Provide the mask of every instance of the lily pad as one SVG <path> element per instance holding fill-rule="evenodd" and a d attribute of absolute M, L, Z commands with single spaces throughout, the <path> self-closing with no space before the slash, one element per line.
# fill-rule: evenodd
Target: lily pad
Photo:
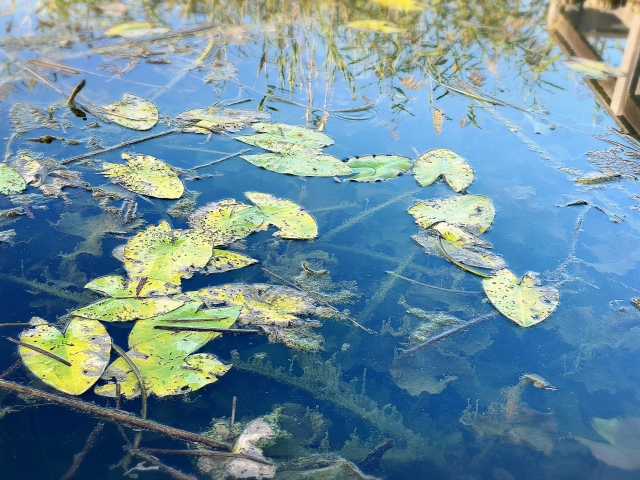
<path fill-rule="evenodd" d="M 129 334 L 128 343 L 130 348 L 141 342 L 160 335 L 171 333 L 175 336 L 187 336 L 195 338 L 193 334 L 203 336 L 203 341 L 207 342 L 220 335 L 220 332 L 193 332 L 187 331 L 175 332 L 154 328 L 158 326 L 166 326 L 175 327 L 186 326 L 194 328 L 228 328 L 237 320 L 241 307 L 237 306 L 211 309 L 200 309 L 202 301 L 188 301 L 182 306 L 166 314 L 143 320 L 137 321 Z"/>
<path fill-rule="evenodd" d="M 314 218 L 300 206 L 289 200 L 285 199 L 280 199 L 268 194 L 257 192 L 246 192 L 245 196 L 251 200 L 264 214 L 264 222 L 275 226 L 281 229 L 273 235 L 285 239 L 311 239 L 318 236 L 318 229 Z"/>
<path fill-rule="evenodd" d="M 102 294 L 115 298 L 150 297 L 176 294 L 180 292 L 180 287 L 163 281 L 152 279 L 139 279 L 131 280 L 125 283 L 125 279 L 120 276 L 104 276 L 95 279 L 85 285 L 84 288 L 90 289 Z"/>
<path fill-rule="evenodd" d="M 127 165 L 103 163 L 102 168 L 102 174 L 135 193 L 152 197 L 166 199 L 176 199 L 181 197 L 184 192 L 184 186 L 176 173 L 170 166 L 150 155 L 135 155 L 123 153 L 122 158 L 127 161 Z"/>
<path fill-rule="evenodd" d="M 226 199 L 217 202 L 208 204 L 200 208 L 189 217 L 189 223 L 192 229 L 204 232 L 210 236 L 214 246 L 223 246 L 245 237 L 252 233 L 267 228 L 264 224 L 265 217 L 262 211 L 257 207 L 238 202 L 233 199 Z"/>
<path fill-rule="evenodd" d="M 305 148 L 309 148 L 318 149 L 335 143 L 329 136 L 321 132 L 301 126 L 294 126 L 280 123 L 272 124 L 260 122 L 253 125 L 254 130 L 261 133 L 255 135 L 239 136 L 234 138 L 248 144 L 278 153 L 288 153 L 281 148 L 277 147 L 283 143 L 293 144 Z"/>
<path fill-rule="evenodd" d="M 25 181 L 15 169 L 4 163 L 0 163 L 0 193 L 7 195 L 16 194 L 22 192 L 26 187 Z"/>
<path fill-rule="evenodd" d="M 559 291 L 553 286 L 541 286 L 536 274 L 532 272 L 526 273 L 521 282 L 508 268 L 499 271 L 492 277 L 483 279 L 482 283 L 484 290 L 492 304 L 505 316 L 520 326 L 529 327 L 543 321 L 551 315 L 559 303 Z"/>
<path fill-rule="evenodd" d="M 433 255 L 441 256 L 440 243 L 445 250 L 447 254 L 457 261 L 463 264 L 491 270 L 500 270 L 507 267 L 502 257 L 491 252 L 482 247 L 471 245 L 459 245 L 444 239 L 439 242 L 437 238 L 432 235 L 417 234 L 412 236 L 413 240 L 424 248 L 427 253 Z"/>
<path fill-rule="evenodd" d="M 150 226 L 144 231 L 139 233 L 127 242 L 124 252 L 124 265 L 130 277 L 148 278 L 179 285 L 182 278 L 191 278 L 194 272 L 203 268 L 208 262 L 212 254 L 212 246 L 211 237 L 205 232 L 190 230 L 172 230 L 167 221 L 163 221 L 157 226 Z"/>
<path fill-rule="evenodd" d="M 318 307 L 309 295 L 289 287 L 269 284 L 226 284 L 200 290 L 198 293 L 207 306 L 211 307 L 219 305 L 242 306 L 238 319 L 241 323 L 249 325 L 272 325 L 289 326 L 301 320 L 298 316 L 321 315 L 326 314 L 328 309 L 324 307 Z"/>
<path fill-rule="evenodd" d="M 215 381 L 230 369 L 232 365 L 223 365 L 214 354 L 190 354 L 203 346 L 206 342 L 200 333 L 193 333 L 178 337 L 169 332 L 138 343 L 126 353 L 138 368 L 143 379 L 147 393 L 152 393 L 159 397 L 189 393 Z M 127 398 L 133 398 L 141 395 L 138 380 L 127 363 L 120 357 L 108 367 L 102 376 L 105 381 L 115 377 L 121 388 L 121 393 Z M 96 394 L 109 397 L 116 397 L 116 384 L 111 382 L 93 389 Z"/>
<path fill-rule="evenodd" d="M 261 167 L 274 172 L 301 176 L 330 177 L 348 175 L 353 173 L 350 167 L 344 162 L 333 156 L 325 154 L 317 149 L 306 149 L 290 144 L 285 144 L 291 149 L 291 153 L 270 153 L 254 155 L 244 155 L 240 157 L 256 166 Z M 272 145 L 269 149 L 277 149 L 278 147 Z"/>
<path fill-rule="evenodd" d="M 168 27 L 160 27 L 153 23 L 145 22 L 126 22 L 114 26 L 106 30 L 104 34 L 111 37 L 118 36 L 128 38 L 139 37 L 154 34 L 163 34 L 172 30 Z"/>
<path fill-rule="evenodd" d="M 449 224 L 448 222 L 439 222 L 429 227 L 429 230 L 435 231 L 444 240 L 458 246 L 476 246 L 484 248 L 492 248 L 491 242 L 489 242 L 462 226 Z"/>
<path fill-rule="evenodd" d="M 572 60 L 561 62 L 566 66 L 580 75 L 597 80 L 603 80 L 609 76 L 624 77 L 627 75 L 622 71 L 610 65 L 603 62 L 577 57 L 572 57 Z"/>
<path fill-rule="evenodd" d="M 346 180 L 361 182 L 371 182 L 382 181 L 393 178 L 410 170 L 414 163 L 408 158 L 396 155 L 379 155 L 375 156 L 367 155 L 366 156 L 350 158 L 346 163 L 356 174 Z"/>
<path fill-rule="evenodd" d="M 176 117 L 188 123 L 183 130 L 187 132 L 206 134 L 221 131 L 236 132 L 254 123 L 269 120 L 270 114 L 253 110 L 233 109 L 226 108 L 213 105 L 213 106 L 179 113 Z"/>
<path fill-rule="evenodd" d="M 357 30 L 369 32 L 389 34 L 402 32 L 405 30 L 399 27 L 394 23 L 388 21 L 372 19 L 364 20 L 353 21 L 346 24 L 346 27 Z"/>
<path fill-rule="evenodd" d="M 47 169 L 42 163 L 34 159 L 31 153 L 23 153 L 21 152 L 13 162 L 12 167 L 17 171 L 27 184 L 31 184 L 33 186 L 38 187 L 42 185 L 47 174 Z"/>
<path fill-rule="evenodd" d="M 166 297 L 153 297 L 151 298 L 108 298 L 94 303 L 71 312 L 72 315 L 79 317 L 109 322 L 123 322 L 154 317 L 174 310 L 184 304 L 184 300 Z"/>
<path fill-rule="evenodd" d="M 128 128 L 136 130 L 149 130 L 157 123 L 159 116 L 157 107 L 151 102 L 126 92 L 121 100 L 102 106 L 104 113 L 109 119 L 115 123 Z"/>
<path fill-rule="evenodd" d="M 227 250 L 217 249 L 214 248 L 212 257 L 206 267 L 206 273 L 221 273 L 241 268 L 258 263 L 258 260 L 239 253 Z"/>
<path fill-rule="evenodd" d="M 415 163 L 412 171 L 415 178 L 421 186 L 426 186 L 431 184 L 437 180 L 442 175 L 445 180 L 454 191 L 460 192 L 470 185 L 473 180 L 473 170 L 466 160 L 450 150 L 439 148 L 427 152 L 420 156 Z"/>
<path fill-rule="evenodd" d="M 424 228 L 429 228 L 434 224 L 442 221 L 456 225 L 462 225 L 475 230 L 481 233 L 487 230 L 493 221 L 495 214 L 495 209 L 490 198 L 482 195 L 461 195 L 442 199 L 430 200 L 416 204 L 407 211 L 414 216 L 418 225 Z"/>
<path fill-rule="evenodd" d="M 103 325 L 99 321 L 77 318 L 73 318 L 63 332 L 41 319 L 32 320 L 33 327 L 21 333 L 20 338 L 22 342 L 44 350 L 69 363 L 69 365 L 24 346 L 19 346 L 19 353 L 24 363 L 30 371 L 44 382 L 60 391 L 72 395 L 80 395 L 90 388 L 102 374 L 108 364 L 111 347 L 111 339 Z"/>

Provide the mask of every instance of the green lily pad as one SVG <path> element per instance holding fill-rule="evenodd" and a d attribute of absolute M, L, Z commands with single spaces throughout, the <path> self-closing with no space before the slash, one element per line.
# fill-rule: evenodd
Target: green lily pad
<path fill-rule="evenodd" d="M 246 205 L 233 199 L 227 199 L 208 204 L 200 208 L 189 217 L 189 224 L 192 229 L 210 234 L 214 246 L 223 246 L 245 237 L 254 232 L 266 229 L 264 222 L 264 215 L 258 207 Z"/>
<path fill-rule="evenodd" d="M 154 279 L 140 279 L 130 280 L 125 285 L 125 279 L 120 276 L 104 276 L 95 279 L 85 285 L 84 287 L 114 298 L 149 297 L 171 295 L 180 293 L 180 287 L 169 283 Z"/>
<path fill-rule="evenodd" d="M 239 253 L 227 250 L 217 249 L 214 248 L 212 257 L 206 267 L 206 273 L 221 273 L 241 268 L 258 263 L 258 260 Z"/>
<path fill-rule="evenodd" d="M 184 192 L 184 186 L 175 171 L 167 164 L 149 155 L 132 155 L 124 152 L 121 157 L 127 161 L 127 165 L 103 163 L 102 168 L 102 174 L 135 193 L 152 197 L 166 199 L 176 199 L 181 197 Z"/>
<path fill-rule="evenodd" d="M 251 200 L 263 213 L 265 218 L 264 222 L 275 226 L 281 229 L 273 235 L 285 239 L 310 239 L 318 236 L 318 229 L 314 218 L 300 206 L 287 199 L 280 199 L 268 194 L 257 192 L 245 192 L 245 196 Z"/>
<path fill-rule="evenodd" d="M 126 92 L 121 100 L 102 106 L 105 116 L 115 123 L 128 128 L 142 131 L 151 129 L 157 123 L 159 116 L 157 107 L 151 102 Z"/>
<path fill-rule="evenodd" d="M 279 147 L 272 144 L 270 149 L 285 148 L 289 148 L 291 152 L 282 154 L 276 153 L 270 153 L 254 155 L 242 155 L 241 157 L 254 165 L 274 172 L 302 176 L 328 177 L 349 175 L 353 173 L 350 167 L 344 162 L 333 156 L 325 154 L 317 149 L 306 149 L 290 144 L 284 144 Z"/>
<path fill-rule="evenodd" d="M 484 248 L 492 248 L 492 244 L 464 227 L 457 225 L 453 225 L 446 222 L 439 222 L 433 225 L 428 229 L 435 231 L 443 240 L 461 247 L 468 246 L 476 246 Z"/>
<path fill-rule="evenodd" d="M 414 216 L 418 225 L 424 228 L 429 228 L 435 223 L 444 221 L 450 224 L 465 226 L 481 233 L 487 230 L 491 224 L 495 215 L 495 209 L 490 198 L 482 195 L 460 195 L 442 199 L 430 200 L 416 204 L 407 211 Z"/>
<path fill-rule="evenodd" d="M 520 280 L 508 269 L 499 270 L 494 276 L 481 280 L 484 290 L 492 304 L 505 316 L 520 326 L 527 327 L 540 323 L 551 315 L 559 303 L 559 291 L 553 286 L 541 286 L 534 272 L 529 272 Z"/>
<path fill-rule="evenodd" d="M 206 134 L 213 132 L 227 131 L 232 132 L 238 131 L 254 123 L 269 120 L 270 114 L 263 112 L 253 110 L 231 109 L 222 107 L 214 106 L 186 111 L 178 114 L 176 117 L 187 124 L 182 130 L 186 132 Z"/>
<path fill-rule="evenodd" d="M 454 191 L 460 192 L 470 185 L 473 180 L 473 170 L 466 160 L 450 150 L 439 148 L 427 152 L 420 156 L 415 163 L 412 171 L 415 178 L 421 186 L 426 186 L 431 184 L 437 180 L 442 175 L 445 180 Z"/>
<path fill-rule="evenodd" d="M 257 326 L 270 325 L 290 326 L 301 321 L 299 316 L 320 315 L 327 313 L 326 307 L 318 307 L 310 296 L 302 292 L 289 287 L 269 284 L 226 284 L 200 290 L 198 293 L 207 306 L 211 307 L 222 304 L 230 306 L 242 306 L 238 321 L 244 324 Z"/>
<path fill-rule="evenodd" d="M 609 76 L 622 77 L 626 77 L 626 74 L 620 70 L 615 68 L 612 66 L 603 62 L 577 57 L 572 57 L 572 60 L 561 62 L 566 66 L 580 75 L 597 80 L 603 80 Z"/>
<path fill-rule="evenodd" d="M 184 304 L 184 300 L 167 297 L 153 297 L 151 298 L 107 298 L 94 303 L 71 312 L 72 315 L 79 317 L 109 322 L 123 322 L 154 317 L 174 310 Z"/>
<path fill-rule="evenodd" d="M 163 34 L 172 30 L 168 27 L 158 27 L 157 24 L 146 22 L 124 22 L 107 29 L 104 34 L 111 37 L 118 36 L 126 38 L 131 38 L 144 36 L 154 34 Z"/>
<path fill-rule="evenodd" d="M 208 327 L 223 328 L 228 328 L 237 320 L 241 307 L 237 306 L 211 309 L 200 309 L 203 301 L 188 301 L 182 306 L 166 314 L 143 320 L 138 320 L 129 334 L 128 343 L 130 348 L 139 343 L 160 335 L 171 333 L 177 336 L 187 336 L 195 338 L 192 334 L 202 335 L 203 341 L 207 342 L 220 335 L 220 332 L 193 332 L 187 331 L 175 332 L 154 328 L 158 326 L 166 326 L 175 327 L 186 326 L 196 328 Z"/>
<path fill-rule="evenodd" d="M 26 187 L 26 182 L 15 169 L 4 163 L 0 163 L 0 193 L 6 195 L 16 194 L 22 192 Z"/>
<path fill-rule="evenodd" d="M 408 158 L 396 155 L 379 155 L 375 156 L 369 155 L 351 158 L 346 163 L 356 174 L 346 180 L 361 182 L 369 182 L 384 181 L 391 178 L 394 178 L 409 171 L 414 163 Z"/>
<path fill-rule="evenodd" d="M 173 284 L 178 286 L 183 278 L 191 278 L 194 272 L 204 268 L 212 254 L 212 244 L 211 237 L 204 232 L 191 230 L 172 230 L 167 221 L 163 221 L 157 226 L 150 226 L 144 231 L 139 233 L 127 242 L 124 252 L 124 266 L 130 277 L 154 279 Z"/>
<path fill-rule="evenodd" d="M 260 122 L 253 125 L 254 130 L 261 133 L 255 135 L 239 136 L 234 138 L 250 145 L 251 145 L 278 153 L 288 153 L 286 148 L 279 148 L 280 145 L 293 144 L 305 148 L 319 149 L 334 143 L 331 137 L 318 131 L 301 126 L 294 126 L 280 123 L 274 124 Z"/>
<path fill-rule="evenodd" d="M 183 336 L 177 336 L 170 333 L 163 334 L 138 343 L 126 353 L 140 371 L 147 393 L 152 393 L 159 397 L 184 394 L 197 390 L 208 384 L 213 383 L 230 369 L 232 365 L 223 365 L 214 354 L 190 354 L 204 345 L 208 340 L 204 341 L 201 333 L 191 333 Z M 105 381 L 115 378 L 120 385 L 121 393 L 126 398 L 133 398 L 141 395 L 138 380 L 127 363 L 120 357 L 108 367 L 102 376 Z M 96 394 L 109 397 L 115 397 L 116 393 L 115 381 L 102 386 L 97 386 L 94 390 Z"/>
<path fill-rule="evenodd" d="M 52 354 L 71 364 L 68 365 L 27 347 L 19 346 L 19 353 L 24 363 L 31 372 L 47 384 L 58 390 L 71 395 L 80 395 L 90 388 L 103 373 L 109 361 L 111 346 L 111 339 L 103 325 L 99 321 L 77 318 L 73 318 L 63 332 L 41 319 L 37 319 L 34 326 L 22 332 L 19 339 L 24 343 L 35 346 Z"/>

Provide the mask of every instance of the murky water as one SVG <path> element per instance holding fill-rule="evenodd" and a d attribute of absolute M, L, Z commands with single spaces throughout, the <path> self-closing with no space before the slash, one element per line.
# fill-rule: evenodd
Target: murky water
<path fill-rule="evenodd" d="M 639 297 L 640 149 L 633 141 L 640 118 L 633 81 L 625 87 L 624 78 L 587 79 L 562 63 L 572 56 L 603 60 L 620 69 L 636 67 L 627 34 L 639 24 L 632 5 L 562 6 L 545 2 L 415 2 L 404 0 L 341 2 L 228 2 L 52 2 L 3 5 L 1 112 L 6 164 L 20 171 L 28 186 L 0 197 L 0 282 L 2 335 L 26 343 L 27 321 L 36 316 L 64 329 L 73 311 L 105 298 L 83 287 L 90 281 L 107 275 L 131 276 L 134 301 L 154 274 L 137 275 L 111 252 L 164 221 L 175 231 L 165 245 L 176 245 L 179 230 L 193 228 L 193 210 L 227 198 L 250 204 L 244 192 L 258 191 L 296 203 L 314 218 L 319 233 L 312 240 L 277 238 L 274 227 L 217 244 L 259 262 L 224 273 L 183 275 L 178 286 L 213 307 L 201 289 L 237 283 L 279 285 L 313 303 L 316 314 L 250 334 L 226 332 L 187 354 L 211 354 L 232 367 L 213 384 L 177 385 L 179 395 L 159 395 L 154 372 L 138 364 L 148 392 L 148 419 L 232 445 L 249 422 L 264 418 L 273 436 L 258 443 L 264 463 L 244 459 L 243 468 L 256 468 L 266 477 L 293 478 L 583 479 L 637 478 L 640 461 L 640 379 L 637 372 L 640 312 L 631 299 Z M 64 395 L 19 361 L 31 355 L 62 369 L 57 359 L 3 340 L 0 371 L 17 362 L 0 391 L 0 478 L 15 479 L 84 478 L 244 478 L 231 468 L 238 459 L 135 450 L 139 457 L 125 457 L 133 442 L 141 448 L 194 449 L 196 444 L 147 431 L 134 441 L 137 432 L 101 412 L 97 419 L 78 410 L 49 404 Z M 559 304 L 547 318 L 525 329 L 501 313 L 425 346 L 426 341 L 497 310 L 483 290 L 483 278 L 438 250 L 428 253 L 411 238 L 423 231 L 407 211 L 417 203 L 466 194 L 488 196 L 496 211 L 489 229 L 481 235 L 518 279 L 534 271 L 541 285 L 559 291 Z M 409 168 L 377 173 L 382 182 L 354 182 L 345 174 L 303 177 L 260 168 L 234 154 L 247 147 L 256 155 L 266 151 L 233 138 L 256 133 L 249 123 L 226 121 L 198 134 L 186 132 L 178 113 L 211 106 L 270 114 L 269 123 L 303 126 L 326 133 L 334 142 L 321 150 L 343 162 L 368 155 L 397 155 L 409 160 Z M 182 200 L 157 198 L 111 183 L 102 173 L 105 163 L 124 164 L 121 153 L 150 155 L 173 167 L 185 188 Z M 435 148 L 446 148 L 469 161 L 474 181 L 457 195 L 442 179 L 421 188 L 410 168 L 419 156 Z M 160 115 L 156 125 L 142 132 L 105 119 L 105 107 L 127 93 L 154 103 Z M 102 322 L 113 342 L 137 359 L 128 338 L 133 322 Z M 115 399 L 95 394 L 93 384 L 75 399 L 113 410 Z M 240 304 L 243 310 L 233 328 L 256 328 L 256 304 Z M 14 385 L 25 385 L 57 396 L 42 399 L 19 394 Z M 81 79 L 87 83 L 75 101 L 77 116 L 64 102 Z M 121 408 L 139 417 L 142 400 L 120 398 Z M 40 163 L 37 171 L 18 168 L 20 155 Z M 140 139 L 168 130 L 177 132 L 135 143 Z M 199 369 L 180 362 L 172 372 Z M 128 383 L 138 388 L 132 372 Z M 109 364 L 119 357 L 112 349 Z"/>

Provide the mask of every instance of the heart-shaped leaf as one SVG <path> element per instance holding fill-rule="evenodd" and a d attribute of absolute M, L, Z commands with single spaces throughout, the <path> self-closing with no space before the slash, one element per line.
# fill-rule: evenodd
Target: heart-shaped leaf
<path fill-rule="evenodd" d="M 19 346 L 19 353 L 24 363 L 31 372 L 47 384 L 65 393 L 72 395 L 80 395 L 92 386 L 102 374 L 109 361 L 111 345 L 111 339 L 103 325 L 99 321 L 79 318 L 74 318 L 68 324 L 64 333 L 41 319 L 32 320 L 33 327 L 22 332 L 20 336 L 20 341 L 46 351 L 63 360 L 68 364 L 27 347 Z"/>
<path fill-rule="evenodd" d="M 473 170 L 466 160 L 450 150 L 439 148 L 427 152 L 420 156 L 415 163 L 412 171 L 415 178 L 421 186 L 426 186 L 431 184 L 437 180 L 442 175 L 445 180 L 454 191 L 460 192 L 470 185 L 473 180 Z"/>
<path fill-rule="evenodd" d="M 350 167 L 339 159 L 333 156 L 322 153 L 319 149 L 305 149 L 296 145 L 288 143 L 277 144 L 273 141 L 270 145 L 271 150 L 279 149 L 284 153 L 270 153 L 254 155 L 243 155 L 242 158 L 254 165 L 274 172 L 293 175 L 302 176 L 329 177 L 347 175 L 353 173 Z"/>
<path fill-rule="evenodd" d="M 208 204 L 200 208 L 189 217 L 189 223 L 192 229 L 204 232 L 210 236 L 214 246 L 223 246 L 243 238 L 256 231 L 267 228 L 264 224 L 264 215 L 259 208 L 238 202 L 233 199 L 227 199 Z"/>
<path fill-rule="evenodd" d="M 301 126 L 295 126 L 279 123 L 275 124 L 263 123 L 257 123 L 252 126 L 260 134 L 234 137 L 245 143 L 279 153 L 286 153 L 277 147 L 285 143 L 292 144 L 306 148 L 311 148 L 318 149 L 335 143 L 331 138 L 324 133 Z"/>
<path fill-rule="evenodd" d="M 151 129 L 157 122 L 159 118 L 159 113 L 157 107 L 151 102 L 126 92 L 121 100 L 102 106 L 105 114 L 109 119 L 115 123 L 128 128 L 142 131 Z"/>
<path fill-rule="evenodd" d="M 184 192 L 184 185 L 175 172 L 169 165 L 149 155 L 133 155 L 124 152 L 121 157 L 127 161 L 127 165 L 104 163 L 102 167 L 102 174 L 135 193 L 157 198 L 170 199 L 180 198 Z"/>
<path fill-rule="evenodd" d="M 80 317 L 110 322 L 122 322 L 149 318 L 172 311 L 184 304 L 184 300 L 178 298 L 160 297 L 152 297 L 150 298 L 108 298 L 73 311 L 71 314 Z"/>
<path fill-rule="evenodd" d="M 97 278 L 86 284 L 84 287 L 114 298 L 149 297 L 153 297 L 176 294 L 180 293 L 180 287 L 169 283 L 154 279 L 143 278 L 131 280 L 126 283 L 124 277 L 112 275 L 114 276 L 105 276 Z"/>
<path fill-rule="evenodd" d="M 347 180 L 359 182 L 369 182 L 384 181 L 388 179 L 393 178 L 410 170 L 414 163 L 408 158 L 397 155 L 366 155 L 366 156 L 350 158 L 345 164 L 354 171 L 355 175 L 348 178 Z"/>
<path fill-rule="evenodd" d="M 522 327 L 529 327 L 543 321 L 551 315 L 559 303 L 559 291 L 553 286 L 541 286 L 534 271 L 525 274 L 521 281 L 508 269 L 499 270 L 493 277 L 483 279 L 482 283 L 484 290 L 492 304 L 505 316 Z"/>
<path fill-rule="evenodd" d="M 264 222 L 275 226 L 281 229 L 273 235 L 285 239 L 310 239 L 318 236 L 318 229 L 314 218 L 300 206 L 289 200 L 277 198 L 269 194 L 257 192 L 245 192 L 245 196 L 251 200 L 263 213 L 265 218 Z"/>
<path fill-rule="evenodd" d="M 418 225 L 424 228 L 429 228 L 434 224 L 438 222 L 446 222 L 450 224 L 465 226 L 481 233 L 487 230 L 493 221 L 495 214 L 495 208 L 490 198 L 483 195 L 460 195 L 452 197 L 430 200 L 416 204 L 407 211 L 414 216 Z"/>

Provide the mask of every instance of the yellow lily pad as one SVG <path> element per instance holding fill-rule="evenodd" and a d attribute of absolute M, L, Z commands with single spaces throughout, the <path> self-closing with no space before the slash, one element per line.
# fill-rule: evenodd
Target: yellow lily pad
<path fill-rule="evenodd" d="M 370 19 L 364 20 L 353 21 L 346 24 L 346 27 L 356 30 L 369 32 L 389 34 L 403 32 L 404 29 L 391 22 L 382 20 Z"/>
<path fill-rule="evenodd" d="M 150 155 L 135 155 L 123 153 L 122 158 L 127 161 L 127 165 L 106 163 L 102 164 L 102 174 L 135 193 L 152 197 L 166 199 L 176 199 L 181 197 L 184 192 L 184 185 L 175 172 L 170 166 Z"/>
<path fill-rule="evenodd" d="M 90 289 L 105 295 L 115 298 L 148 297 L 171 295 L 180 293 L 180 287 L 169 283 L 154 279 L 138 279 L 130 280 L 125 283 L 125 279 L 120 276 L 104 276 L 95 279 L 85 285 L 84 288 Z"/>
<path fill-rule="evenodd" d="M 258 263 L 258 260 L 239 253 L 227 250 L 217 249 L 214 248 L 212 257 L 206 267 L 206 273 L 221 273 L 241 268 Z"/>
<path fill-rule="evenodd" d="M 191 278 L 194 272 L 203 268 L 208 262 L 212 254 L 212 246 L 211 237 L 204 232 L 191 230 L 173 230 L 166 221 L 162 221 L 158 226 L 150 226 L 144 231 L 139 233 L 127 242 L 124 252 L 124 266 L 130 277 L 154 279 L 176 285 L 180 284 L 182 278 Z"/>
<path fill-rule="evenodd" d="M 346 163 L 353 171 L 355 175 L 348 178 L 347 180 L 359 182 L 369 182 L 384 181 L 409 171 L 414 163 L 408 158 L 397 155 L 366 155 L 366 156 L 350 158 Z"/>
<path fill-rule="evenodd" d="M 105 116 L 115 123 L 128 128 L 142 131 L 151 129 L 157 123 L 159 116 L 157 107 L 151 102 L 126 92 L 121 100 L 102 106 Z"/>
<path fill-rule="evenodd" d="M 223 246 L 245 237 L 254 232 L 268 228 L 264 223 L 265 218 L 263 213 L 258 207 L 246 205 L 233 199 L 226 199 L 217 202 L 208 204 L 200 208 L 189 217 L 189 223 L 192 229 L 204 232 L 210 236 L 214 246 Z"/>
<path fill-rule="evenodd" d="M 40 319 L 32 322 L 33 327 L 21 333 L 20 338 L 22 342 L 44 350 L 67 362 L 69 365 L 24 346 L 19 346 L 19 353 L 26 367 L 35 375 L 47 384 L 58 390 L 71 395 L 80 395 L 90 388 L 103 373 L 109 361 L 111 346 L 111 339 L 103 325 L 94 320 L 74 318 L 68 324 L 64 332 Z"/>
<path fill-rule="evenodd" d="M 440 240 L 432 235 L 417 234 L 412 236 L 413 240 L 424 248 L 426 252 L 431 255 L 442 256 L 443 252 L 440 251 L 440 244 L 450 257 L 463 264 L 491 270 L 500 270 L 506 267 L 506 264 L 501 256 L 497 255 L 482 247 L 475 245 L 458 244 L 444 239 Z"/>
<path fill-rule="evenodd" d="M 234 138 L 245 143 L 278 153 L 287 153 L 286 149 L 281 148 L 282 145 L 291 144 L 306 148 L 318 149 L 335 143 L 329 136 L 321 132 L 301 126 L 296 126 L 279 123 L 273 124 L 260 122 L 253 125 L 254 130 L 261 133 L 254 135 L 238 136 Z"/>
<path fill-rule="evenodd" d="M 214 354 L 190 354 L 204 345 L 208 340 L 203 340 L 201 333 L 191 333 L 183 336 L 177 336 L 170 333 L 163 334 L 138 343 L 126 353 L 140 371 L 147 393 L 152 393 L 159 397 L 184 394 L 197 390 L 208 384 L 213 383 L 230 369 L 232 365 L 223 365 Z M 114 378 L 120 383 L 121 393 L 126 398 L 133 398 L 141 395 L 138 380 L 127 363 L 122 358 L 118 358 L 104 372 L 101 379 L 108 380 Z M 94 390 L 96 394 L 109 397 L 115 397 L 116 393 L 115 381 L 102 386 L 97 386 Z"/>
<path fill-rule="evenodd" d="M 20 193 L 26 188 L 26 182 L 22 177 L 15 169 L 4 163 L 0 163 L 0 194 L 9 195 Z"/>
<path fill-rule="evenodd" d="M 150 298 L 108 298 L 94 303 L 71 312 L 72 315 L 79 317 L 109 322 L 123 322 L 154 317 L 174 310 L 184 304 L 184 300 L 167 297 L 152 297 Z"/>
<path fill-rule="evenodd" d="M 461 247 L 466 246 L 477 246 L 485 248 L 492 248 L 492 244 L 464 227 L 457 225 L 453 225 L 446 222 L 439 222 L 428 228 L 434 231 L 446 241 Z"/>
<path fill-rule="evenodd" d="M 420 156 L 415 163 L 412 171 L 415 178 L 421 186 L 426 186 L 431 184 L 437 180 L 442 175 L 445 180 L 454 191 L 460 192 L 468 187 L 473 182 L 473 170 L 466 160 L 450 150 L 439 148 L 427 152 Z"/>
<path fill-rule="evenodd" d="M 272 150 L 279 151 L 284 153 L 271 153 L 252 155 L 244 155 L 240 157 L 252 164 L 270 171 L 286 174 L 301 176 L 330 177 L 348 175 L 354 172 L 347 164 L 336 157 L 322 153 L 319 149 L 307 149 L 294 144 L 283 142 L 279 143 L 271 140 L 265 142 L 265 148 Z"/>
<path fill-rule="evenodd" d="M 113 37 L 118 36 L 128 38 L 140 37 L 153 34 L 163 34 L 172 30 L 168 27 L 160 27 L 153 23 L 145 22 L 125 22 L 109 28 L 103 33 L 107 36 Z"/>
<path fill-rule="evenodd" d="M 493 221 L 495 214 L 495 208 L 490 198 L 483 195 L 460 195 L 442 199 L 430 200 L 416 204 L 407 211 L 414 216 L 418 225 L 424 228 L 429 228 L 435 223 L 444 221 L 450 224 L 465 226 L 481 233 L 487 230 Z"/>
<path fill-rule="evenodd" d="M 482 283 L 484 290 L 492 304 L 505 316 L 520 326 L 529 327 L 543 321 L 551 315 L 559 303 L 559 292 L 555 287 L 549 286 L 542 287 L 534 272 L 529 272 L 520 280 L 508 269 L 497 271 L 493 277 L 483 279 Z"/>
<path fill-rule="evenodd" d="M 289 200 L 285 199 L 280 199 L 268 194 L 257 192 L 245 192 L 245 196 L 251 200 L 264 214 L 264 223 L 273 225 L 281 229 L 273 235 L 285 239 L 310 239 L 318 236 L 318 229 L 314 218 L 300 206 Z"/>

